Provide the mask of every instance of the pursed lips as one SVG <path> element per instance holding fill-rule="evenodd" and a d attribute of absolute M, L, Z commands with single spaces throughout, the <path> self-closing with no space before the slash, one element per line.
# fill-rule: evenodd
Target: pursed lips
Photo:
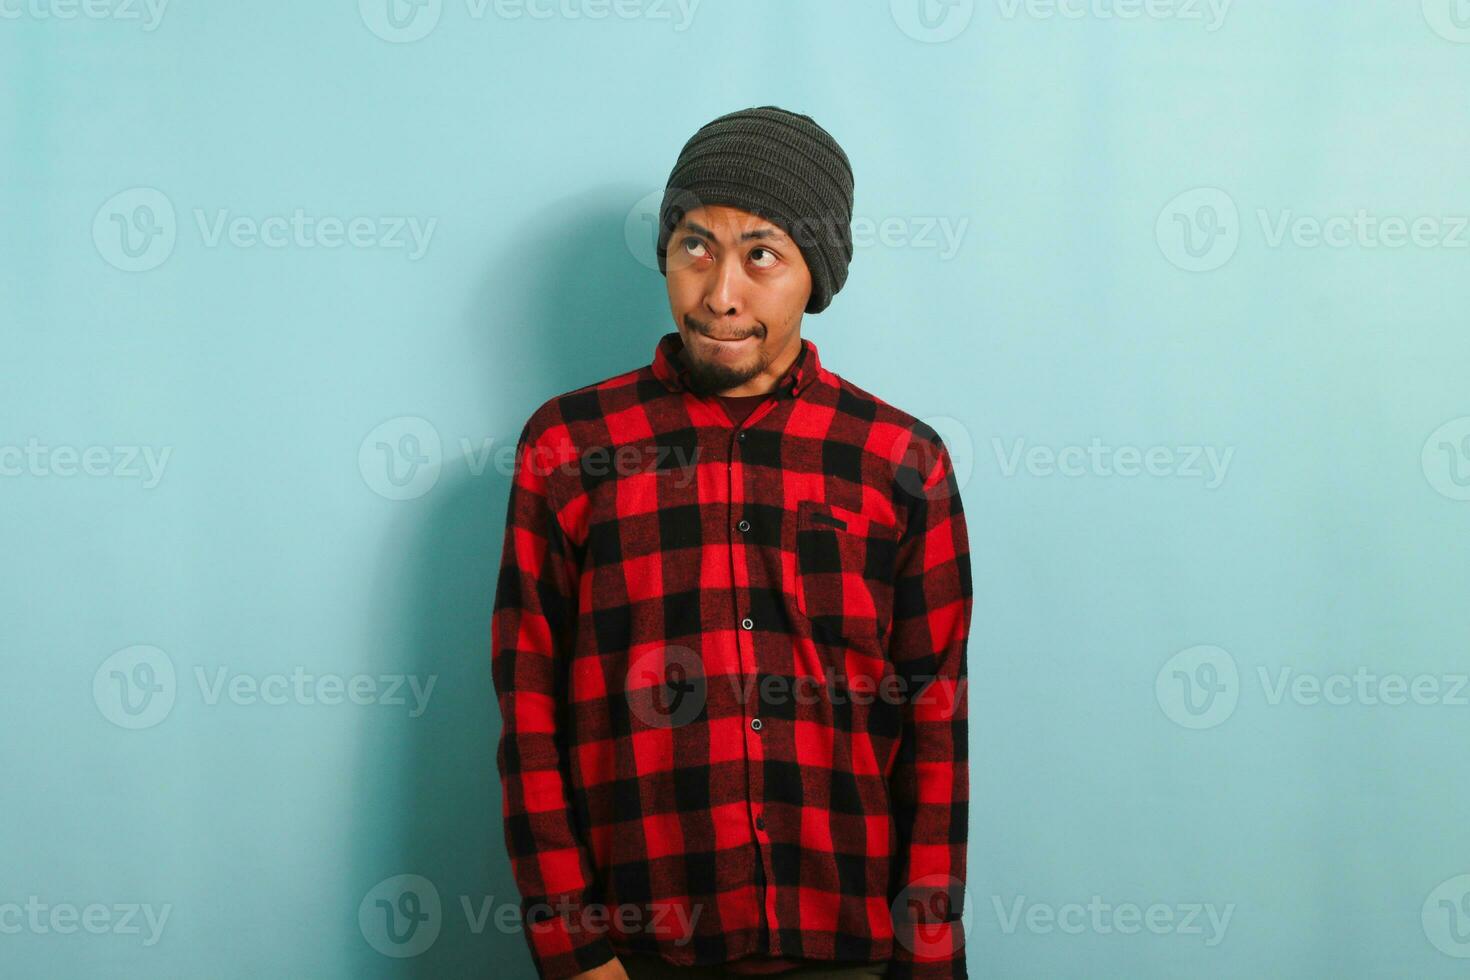
<path fill-rule="evenodd" d="M 732 343 L 742 341 L 756 337 L 757 333 L 752 333 L 734 337 L 721 337 L 708 334 L 701 334 L 707 339 L 717 341 L 723 343 Z"/>

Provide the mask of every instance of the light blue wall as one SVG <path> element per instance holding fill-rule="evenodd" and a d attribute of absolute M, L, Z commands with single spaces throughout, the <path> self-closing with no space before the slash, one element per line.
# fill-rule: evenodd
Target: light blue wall
<path fill-rule="evenodd" d="M 732 108 L 773 103 L 814 115 L 855 162 L 859 244 L 846 290 L 804 329 L 831 368 L 939 428 L 962 468 L 974 563 L 969 959 L 978 975 L 1001 977 L 1451 977 L 1470 963 L 1470 796 L 1459 755 L 1470 729 L 1466 616 L 1470 533 L 1470 228 L 1470 11 L 1450 0 L 1381 3 L 966 0 L 919 15 L 913 0 L 685 0 L 434 1 L 400 29 L 369 1 L 170 2 L 157 21 L 140 0 L 0 0 L 0 493 L 3 767 L 0 813 L 0 975 L 42 977 L 529 977 L 504 855 L 487 634 L 508 482 L 506 448 L 542 399 L 646 362 L 671 321 L 647 240 L 646 208 L 693 129 Z M 377 900 L 406 893 L 399 875 L 433 917 L 407 948 L 388 940 Z M 299 210 L 313 230 L 276 248 L 241 238 Z M 357 218 L 357 244 L 325 247 Z"/>

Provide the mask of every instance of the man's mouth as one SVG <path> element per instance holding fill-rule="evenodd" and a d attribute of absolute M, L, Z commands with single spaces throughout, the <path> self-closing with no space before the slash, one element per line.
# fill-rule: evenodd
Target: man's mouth
<path fill-rule="evenodd" d="M 706 331 L 697 331 L 701 336 L 705 336 L 713 341 L 719 341 L 723 344 L 734 344 L 739 341 L 747 341 L 751 338 L 760 334 L 760 331 L 752 331 L 748 334 L 716 335 Z"/>
<path fill-rule="evenodd" d="M 758 346 L 759 340 L 755 333 L 742 337 L 731 339 L 724 339 L 707 335 L 700 335 L 707 342 L 706 346 L 712 353 L 721 355 L 728 354 L 738 354 Z"/>

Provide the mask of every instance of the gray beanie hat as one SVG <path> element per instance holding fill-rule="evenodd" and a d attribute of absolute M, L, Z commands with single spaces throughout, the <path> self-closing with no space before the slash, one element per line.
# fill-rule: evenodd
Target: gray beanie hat
<path fill-rule="evenodd" d="M 660 273 L 667 276 L 667 247 L 672 231 L 686 212 L 705 205 L 727 205 L 764 217 L 789 234 L 800 248 L 813 280 L 806 313 L 820 313 L 845 283 L 853 251 L 851 233 L 854 181 L 849 159 L 831 135 L 808 116 L 769 105 L 724 114 L 702 127 L 686 142 L 670 175 L 661 206 L 657 256 Z"/>

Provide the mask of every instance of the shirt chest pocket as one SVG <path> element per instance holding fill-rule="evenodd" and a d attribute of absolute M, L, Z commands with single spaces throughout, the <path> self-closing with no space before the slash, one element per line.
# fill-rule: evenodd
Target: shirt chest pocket
<path fill-rule="evenodd" d="M 895 565 L 898 540 L 897 528 L 856 511 L 810 499 L 797 504 L 795 539 L 795 596 L 798 609 L 808 621 L 816 641 L 848 646 L 882 656 L 892 618 Z"/>

